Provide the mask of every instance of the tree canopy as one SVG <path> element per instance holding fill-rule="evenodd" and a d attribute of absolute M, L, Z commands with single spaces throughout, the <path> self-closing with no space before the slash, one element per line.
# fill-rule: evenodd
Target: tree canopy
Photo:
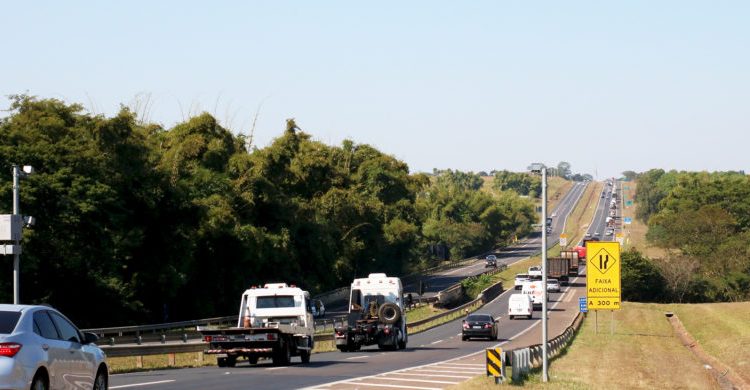
<path fill-rule="evenodd" d="M 87 114 L 79 105 L 21 95 L 11 97 L 10 115 L 0 120 L 0 165 L 8 167 L 0 187 L 0 208 L 11 210 L 11 164 L 32 164 L 37 172 L 22 181 L 21 212 L 38 218 L 34 229 L 25 229 L 21 262 L 21 302 L 49 303 L 63 310 L 83 326 L 101 326 L 187 319 L 233 313 L 239 293 L 252 284 L 280 281 L 295 283 L 315 293 L 349 284 L 352 278 L 375 271 L 401 275 L 431 265 L 439 260 L 429 249 L 441 244 L 454 258 L 486 251 L 530 230 L 534 218 L 532 203 L 511 191 L 492 193 L 479 190 L 483 182 L 479 175 L 450 170 L 434 177 L 410 173 L 407 164 L 370 146 L 347 140 L 335 147 L 316 141 L 292 119 L 270 146 L 248 150 L 246 139 L 229 131 L 210 115 L 204 113 L 169 128 L 139 121 L 127 106 L 113 117 Z M 0 300 L 11 301 L 11 277 L 0 279 Z M 3 260 L 10 271 L 12 257 Z"/>

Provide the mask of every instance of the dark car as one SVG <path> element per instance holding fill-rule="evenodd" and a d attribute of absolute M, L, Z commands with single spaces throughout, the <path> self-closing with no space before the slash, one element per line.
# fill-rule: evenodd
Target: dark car
<path fill-rule="evenodd" d="M 488 314 L 470 314 L 462 321 L 462 340 L 465 341 L 470 338 L 475 337 L 487 338 L 491 340 L 497 340 L 498 334 L 497 320 Z"/>
<path fill-rule="evenodd" d="M 485 268 L 490 267 L 498 268 L 497 267 L 497 257 L 494 255 L 488 255 L 486 258 Z"/>

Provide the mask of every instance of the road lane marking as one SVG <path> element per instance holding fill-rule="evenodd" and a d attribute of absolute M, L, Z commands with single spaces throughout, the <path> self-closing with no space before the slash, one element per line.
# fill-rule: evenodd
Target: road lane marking
<path fill-rule="evenodd" d="M 276 367 L 266 368 L 266 370 L 276 370 L 285 369 L 289 367 Z"/>
<path fill-rule="evenodd" d="M 452 381 L 442 380 L 440 381 L 436 380 L 418 379 L 398 378 L 388 377 L 382 376 L 384 377 L 377 377 L 376 379 L 384 380 L 388 380 L 408 382 L 420 382 L 424 383 L 445 384 L 455 384 L 463 382 L 463 380 L 459 381 Z"/>
<path fill-rule="evenodd" d="M 477 375 L 470 374 L 472 375 L 449 375 L 433 374 L 428 375 L 431 377 L 440 377 L 459 378 L 463 378 L 468 379 L 472 378 Z M 425 374 L 423 374 L 401 373 L 396 373 L 391 375 L 413 376 L 425 377 Z"/>
<path fill-rule="evenodd" d="M 359 382 L 345 381 L 347 382 L 339 382 L 346 384 L 356 384 L 364 386 L 384 387 L 389 388 L 415 389 L 416 390 L 442 390 L 441 388 L 427 387 L 408 386 L 391 384 L 375 384 L 371 383 Z"/>
<path fill-rule="evenodd" d="M 438 340 L 430 343 L 431 345 L 439 343 L 445 341 L 441 339 L 442 340 Z"/>
<path fill-rule="evenodd" d="M 363 356 L 359 356 L 349 357 L 345 359 L 347 360 L 351 360 L 358 359 L 367 358 L 370 356 L 366 355 L 361 355 Z"/>
<path fill-rule="evenodd" d="M 441 370 L 421 369 L 415 369 L 414 372 L 418 372 L 425 373 L 425 375 L 430 375 L 432 374 L 427 374 L 433 372 L 442 374 L 446 373 L 457 374 L 461 374 L 469 372 L 473 372 L 482 373 L 486 371 L 484 369 L 476 370 L 464 370 L 458 371 L 439 369 Z"/>
<path fill-rule="evenodd" d="M 140 383 L 123 385 L 115 386 L 110 386 L 109 389 L 117 389 L 135 387 L 146 386 L 160 384 L 175 382 L 175 380 L 163 380 L 161 381 L 148 382 Z"/>

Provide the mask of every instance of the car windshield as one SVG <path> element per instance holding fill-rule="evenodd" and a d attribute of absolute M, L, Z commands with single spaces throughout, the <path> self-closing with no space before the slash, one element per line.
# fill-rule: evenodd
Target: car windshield
<path fill-rule="evenodd" d="M 491 317 L 488 315 L 470 315 L 467 317 L 467 321 L 476 322 L 491 322 Z"/>
<path fill-rule="evenodd" d="M 13 311 L 0 311 L 0 334 L 10 334 L 15 328 L 20 317 L 21 313 Z"/>

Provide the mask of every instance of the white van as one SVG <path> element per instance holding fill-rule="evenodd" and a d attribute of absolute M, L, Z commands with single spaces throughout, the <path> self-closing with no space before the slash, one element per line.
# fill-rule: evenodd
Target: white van
<path fill-rule="evenodd" d="M 544 297 L 544 288 L 542 281 L 531 281 L 523 284 L 522 289 L 522 294 L 529 295 L 532 299 L 533 304 L 534 308 L 538 307 L 541 309 Z"/>
<path fill-rule="evenodd" d="M 531 319 L 533 314 L 533 304 L 531 296 L 527 294 L 512 294 L 509 299 L 508 306 L 508 311 L 509 319 L 513 319 L 517 316 L 525 316 L 529 319 Z"/>

